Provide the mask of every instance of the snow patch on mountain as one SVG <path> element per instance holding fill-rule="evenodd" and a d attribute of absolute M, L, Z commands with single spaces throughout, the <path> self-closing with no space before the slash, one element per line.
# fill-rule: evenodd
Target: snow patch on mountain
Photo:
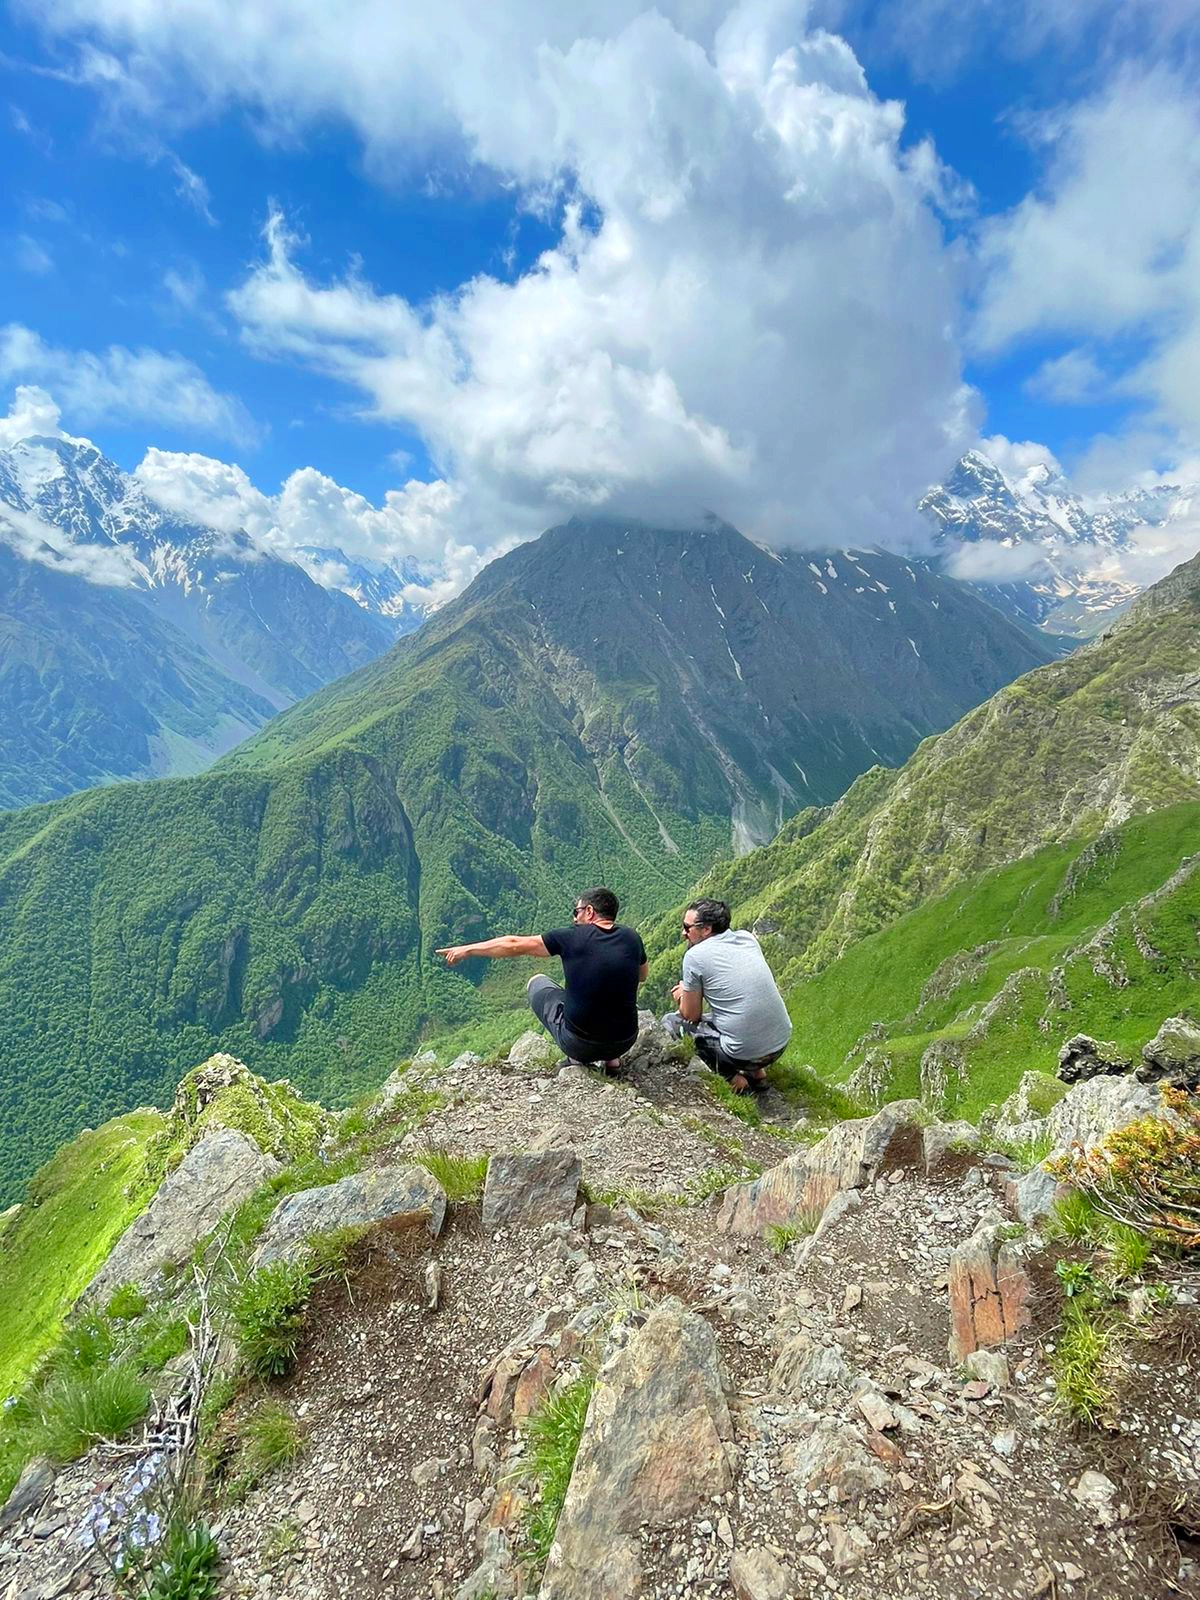
<path fill-rule="evenodd" d="M 1200 546 L 1200 485 L 1181 483 L 1138 487 L 1124 492 L 1088 497 L 1076 491 L 1055 462 L 1010 447 L 1005 467 L 978 449 L 964 455 L 948 478 L 923 496 L 917 508 L 931 528 L 939 562 L 950 575 L 975 583 L 1001 608 L 1052 633 L 1087 636 L 1098 631 L 1147 586 Z"/>

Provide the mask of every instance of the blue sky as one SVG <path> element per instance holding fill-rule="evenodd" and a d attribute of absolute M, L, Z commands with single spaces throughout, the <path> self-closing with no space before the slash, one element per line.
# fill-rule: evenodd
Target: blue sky
<path fill-rule="evenodd" d="M 428 23 L 367 0 L 339 9 L 340 28 L 303 0 L 155 7 L 138 0 L 53 0 L 0 18 L 2 180 L 0 383 L 38 385 L 61 408 L 63 428 L 92 438 L 130 471 L 156 450 L 145 480 L 199 513 L 212 493 L 275 497 L 288 476 L 311 469 L 375 505 L 407 483 L 442 485 L 437 506 L 414 489 L 386 526 L 349 516 L 345 538 L 394 557 L 406 542 L 435 567 L 444 541 L 483 551 L 569 511 L 609 503 L 653 510 L 695 497 L 772 538 L 882 531 L 902 521 L 914 489 L 978 436 L 1034 443 L 1098 482 L 1190 469 L 1199 451 L 1200 275 L 1194 6 L 1125 6 L 1063 0 L 1054 25 L 1020 1 L 685 4 L 647 21 L 636 4 L 510 7 L 494 40 L 454 13 Z M 1143 158 L 1113 159 L 1122 140 Z M 902 130 L 884 108 L 903 101 Z"/>

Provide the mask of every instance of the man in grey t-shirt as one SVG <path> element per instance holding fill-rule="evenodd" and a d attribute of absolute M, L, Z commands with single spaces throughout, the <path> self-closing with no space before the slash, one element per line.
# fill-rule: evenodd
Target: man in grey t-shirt
<path fill-rule="evenodd" d="M 791 1036 L 792 1026 L 784 1003 L 756 937 L 748 931 L 731 931 L 728 904 L 707 898 L 690 904 L 683 913 L 682 928 L 687 944 L 680 983 L 671 992 L 680 1010 L 663 1017 L 664 1025 L 676 1038 L 685 1032 L 694 1037 L 697 1053 L 739 1093 L 765 1086 L 766 1067 L 781 1055 Z"/>

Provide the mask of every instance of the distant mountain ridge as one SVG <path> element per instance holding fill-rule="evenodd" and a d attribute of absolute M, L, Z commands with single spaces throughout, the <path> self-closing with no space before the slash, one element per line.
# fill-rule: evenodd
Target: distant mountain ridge
<path fill-rule="evenodd" d="M 1052 634 L 1089 638 L 1098 632 L 1140 592 L 1139 585 L 1122 574 L 1119 558 L 1140 528 L 1159 528 L 1193 515 L 1200 521 L 1200 484 L 1163 485 L 1085 500 L 1045 462 L 1037 462 L 1018 476 L 1007 474 L 982 451 L 973 450 L 964 455 L 946 480 L 923 495 L 917 508 L 934 533 L 936 546 L 953 571 L 970 578 L 999 608 Z M 970 545 L 994 546 L 1014 552 L 1012 560 L 954 563 L 955 553 Z M 999 574 L 1006 563 L 1015 576 L 1006 580 Z"/>
<path fill-rule="evenodd" d="M 0 804 L 28 804 L 106 780 L 194 772 L 283 707 L 373 658 L 420 618 L 412 609 L 373 607 L 316 581 L 300 564 L 266 553 L 242 533 L 225 534 L 188 522 L 156 505 L 135 482 L 87 442 L 48 437 L 26 439 L 0 452 L 0 546 L 13 579 L 0 596 L 0 705 L 11 733 L 0 745 Z"/>
<path fill-rule="evenodd" d="M 904 758 L 924 735 L 1049 653 L 963 586 L 879 551 L 783 556 L 762 549 L 715 519 L 690 529 L 662 530 L 614 522 L 573 523 L 511 552 L 388 654 L 283 713 L 206 774 L 168 783 L 123 785 L 0 816 L 0 1165 L 16 1182 L 66 1132 L 136 1099 L 162 1099 L 185 1068 L 220 1044 L 260 1068 L 342 1101 L 389 1069 L 425 1027 L 485 1023 L 511 1006 L 522 974 L 450 973 L 433 957 L 435 946 L 497 929 L 560 926 L 581 884 L 610 881 L 635 922 L 677 901 L 713 860 L 764 837 L 807 800 L 829 802 L 867 765 Z"/>

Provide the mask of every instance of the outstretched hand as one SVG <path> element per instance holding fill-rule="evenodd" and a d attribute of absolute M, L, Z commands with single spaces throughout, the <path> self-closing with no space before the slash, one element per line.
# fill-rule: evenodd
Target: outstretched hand
<path fill-rule="evenodd" d="M 436 953 L 444 957 L 448 966 L 452 966 L 466 958 L 472 953 L 469 944 L 438 948 Z"/>

